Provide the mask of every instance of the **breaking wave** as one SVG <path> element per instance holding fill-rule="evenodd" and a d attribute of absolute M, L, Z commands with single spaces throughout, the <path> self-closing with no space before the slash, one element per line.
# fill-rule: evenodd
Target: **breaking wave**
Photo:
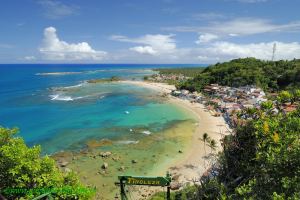
<path fill-rule="evenodd" d="M 116 143 L 121 144 L 135 144 L 139 143 L 138 139 L 137 141 L 131 140 L 126 140 L 124 141 L 119 141 Z"/>

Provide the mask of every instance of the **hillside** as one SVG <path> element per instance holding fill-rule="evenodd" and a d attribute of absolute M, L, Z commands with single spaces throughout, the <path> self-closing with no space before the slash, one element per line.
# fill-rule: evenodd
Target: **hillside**
<path fill-rule="evenodd" d="M 214 83 L 235 87 L 243 86 L 248 85 L 256 85 L 266 90 L 271 91 L 276 91 L 284 89 L 289 89 L 300 86 L 300 60 L 284 61 L 285 60 L 275 61 L 264 61 L 253 58 L 246 58 L 242 59 L 237 59 L 227 62 L 222 63 L 218 63 L 214 65 L 209 66 L 206 68 L 192 79 L 180 83 L 176 86 L 181 89 L 187 89 L 191 91 L 201 91 L 204 87 L 206 85 Z"/>

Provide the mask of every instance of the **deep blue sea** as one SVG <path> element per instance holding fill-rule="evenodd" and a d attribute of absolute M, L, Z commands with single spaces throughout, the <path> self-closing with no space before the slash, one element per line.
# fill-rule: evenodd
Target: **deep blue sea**
<path fill-rule="evenodd" d="M 123 140 L 127 142 L 134 141 L 129 132 L 137 128 L 147 134 L 163 128 L 171 122 L 188 119 L 186 115 L 174 106 L 161 102 L 155 98 L 156 93 L 152 90 L 131 85 L 115 83 L 89 84 L 85 81 L 92 79 L 99 79 L 117 76 L 126 79 L 141 79 L 146 75 L 157 73 L 150 69 L 165 67 L 180 67 L 184 66 L 191 67 L 200 65 L 177 65 L 107 64 L 38 64 L 10 65 L 1 64 L 0 69 L 0 125 L 4 127 L 18 127 L 21 135 L 29 145 L 41 144 L 43 149 L 43 153 L 51 154 L 62 150 L 83 148 L 86 140 L 97 139 Z"/>

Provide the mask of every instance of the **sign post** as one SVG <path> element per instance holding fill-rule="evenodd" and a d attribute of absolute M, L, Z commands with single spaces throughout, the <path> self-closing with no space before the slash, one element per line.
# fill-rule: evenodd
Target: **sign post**
<path fill-rule="evenodd" d="M 166 177 L 150 177 L 132 176 L 118 176 L 119 181 L 120 189 L 121 200 L 128 200 L 125 190 L 125 185 L 139 185 L 156 186 L 167 187 L 167 200 L 170 200 L 170 190 L 171 176 L 167 171 L 167 173 Z"/>

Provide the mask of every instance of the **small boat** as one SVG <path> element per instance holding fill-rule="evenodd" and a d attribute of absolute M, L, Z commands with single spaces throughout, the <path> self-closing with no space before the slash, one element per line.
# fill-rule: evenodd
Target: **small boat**
<path fill-rule="evenodd" d="M 125 114 L 129 114 L 130 112 L 129 111 L 125 111 Z"/>

